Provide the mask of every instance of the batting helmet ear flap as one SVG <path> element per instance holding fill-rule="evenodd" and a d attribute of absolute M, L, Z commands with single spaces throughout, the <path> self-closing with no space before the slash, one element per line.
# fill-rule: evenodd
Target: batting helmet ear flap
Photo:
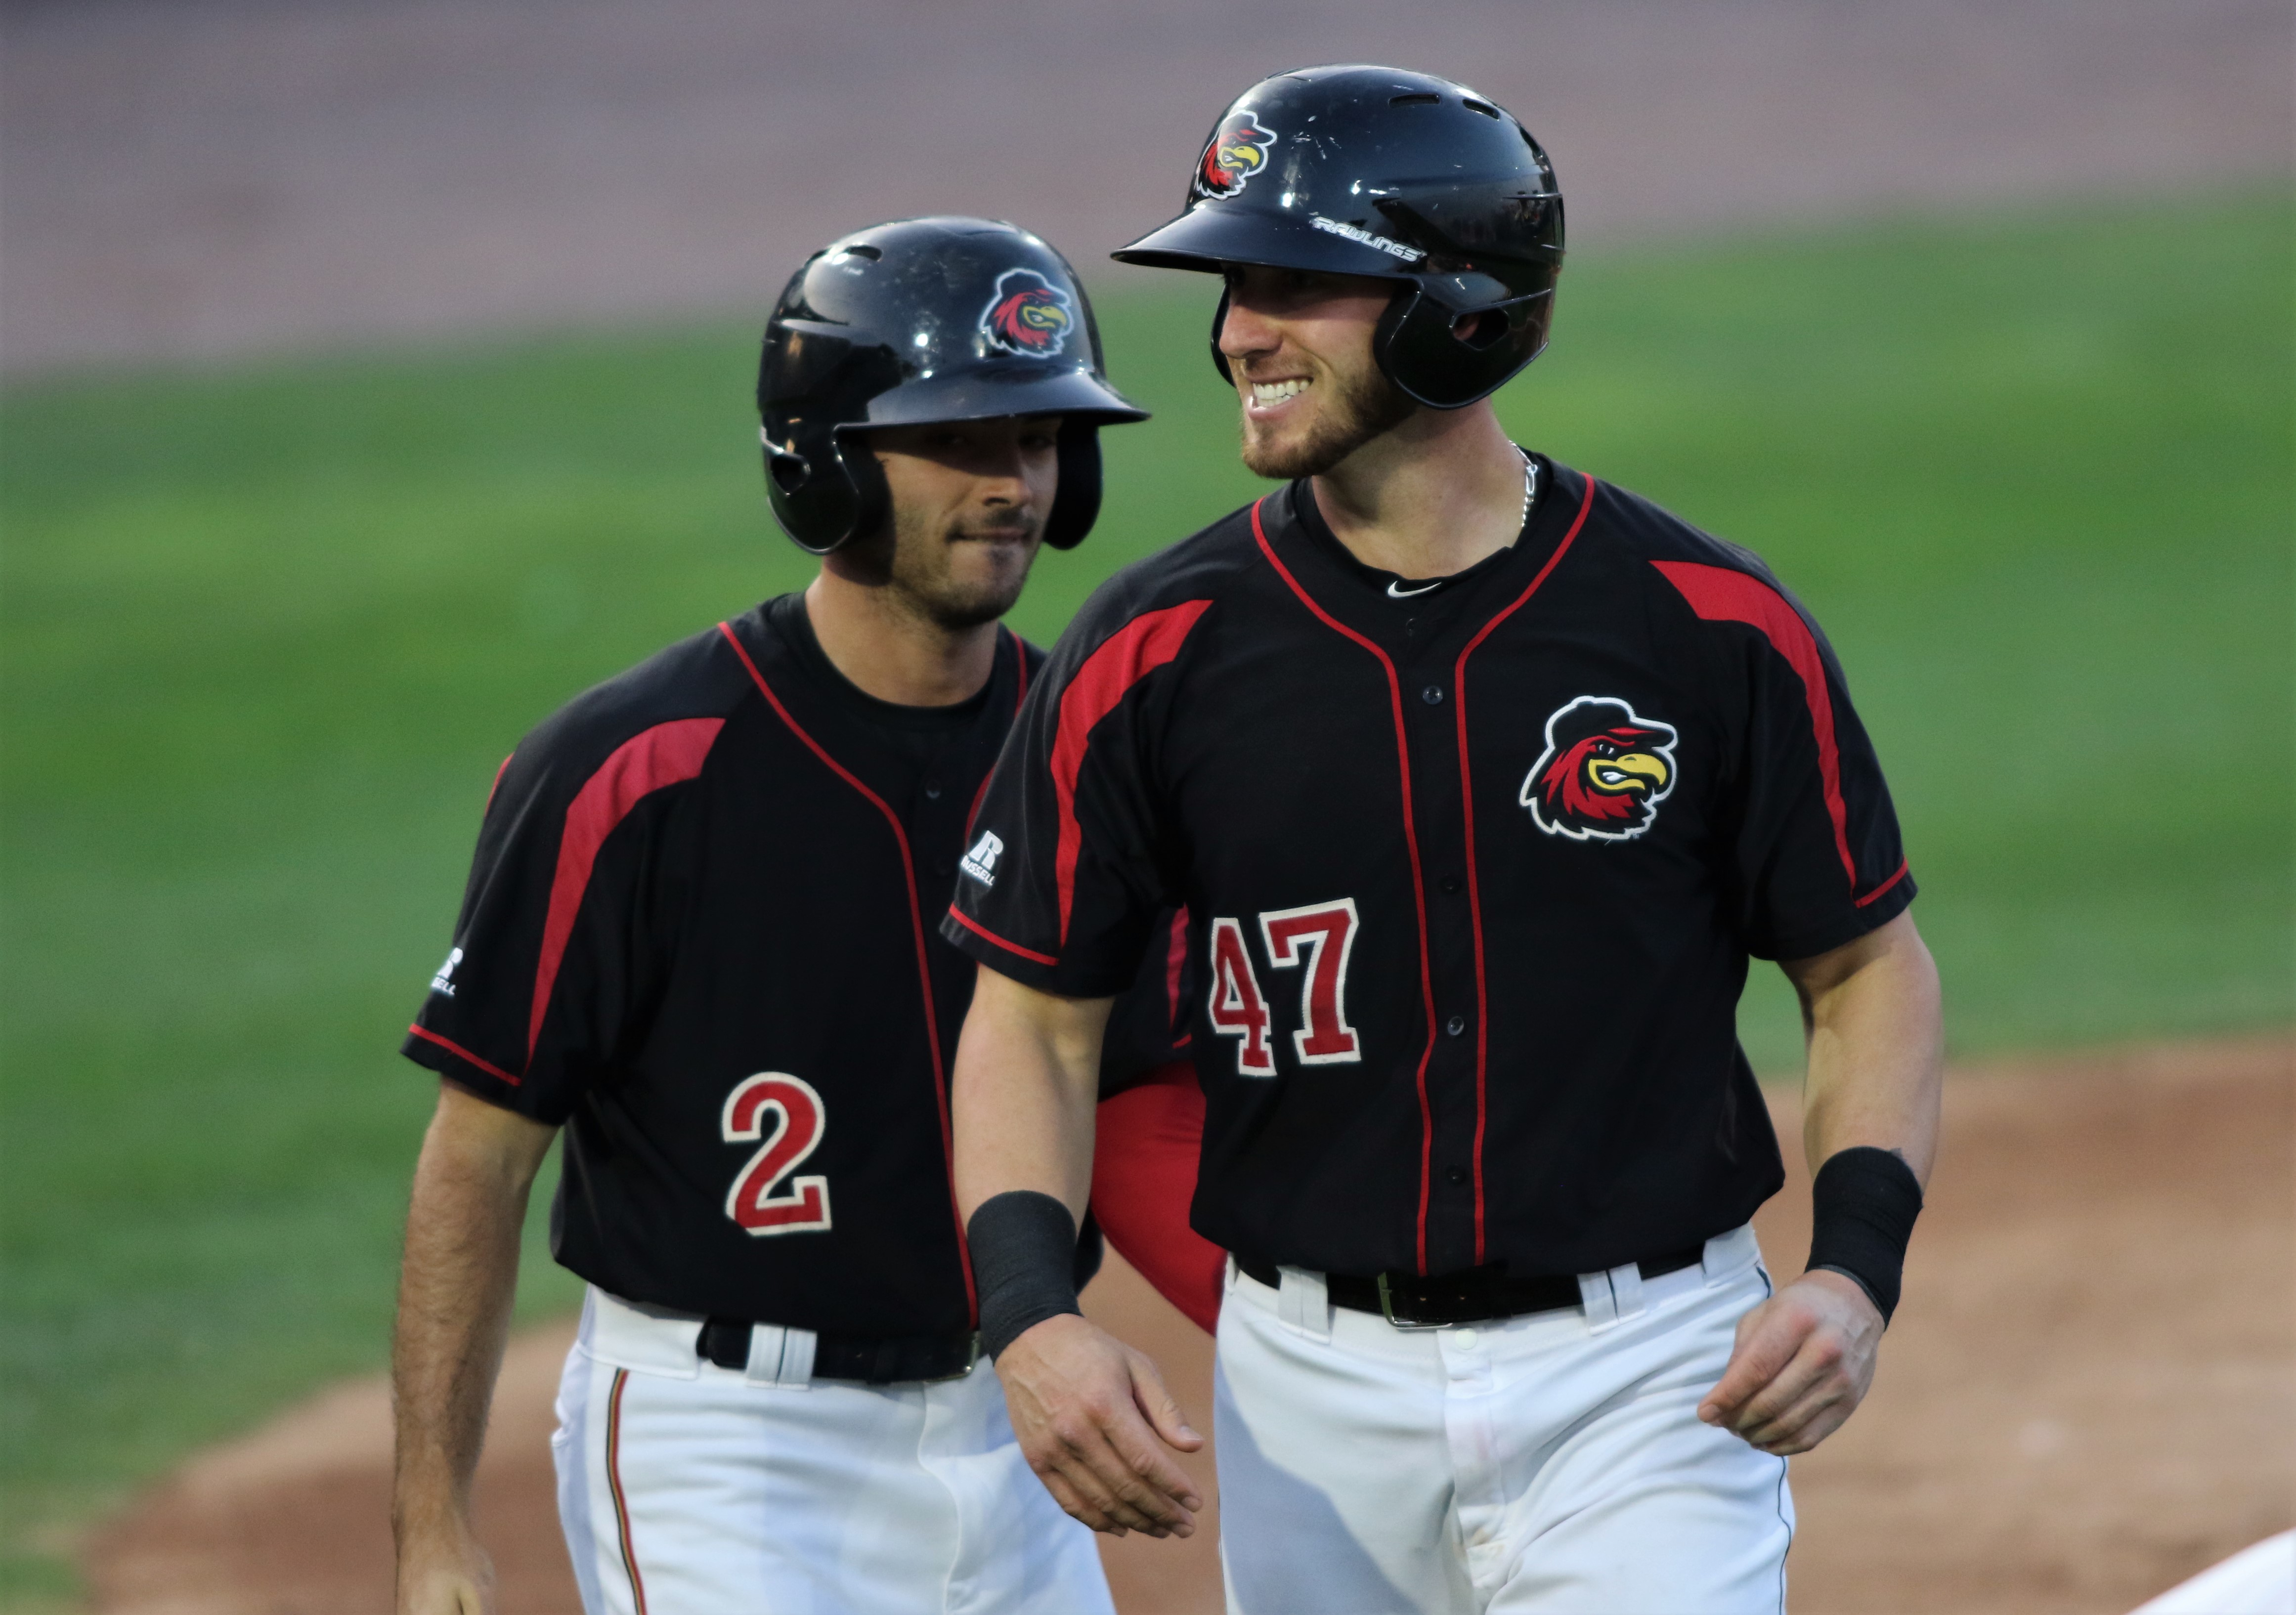
<path fill-rule="evenodd" d="M 1388 380 L 1414 402 L 1439 410 L 1459 409 L 1485 397 L 1537 357 L 1546 346 L 1553 306 L 1552 281 L 1546 289 L 1492 306 L 1463 311 L 1451 307 L 1423 285 L 1406 283 L 1393 298 L 1374 331 L 1374 357 Z M 1477 316 L 1474 329 L 1462 336 L 1456 326 L 1469 313 Z"/>
<path fill-rule="evenodd" d="M 775 516 L 792 541 L 811 554 L 825 554 L 882 525 L 890 509 L 890 493 L 881 463 L 864 440 L 849 444 L 834 429 L 797 427 L 787 445 L 775 445 L 761 428 L 767 495 Z"/>
<path fill-rule="evenodd" d="M 1055 496 L 1043 529 L 1043 543 L 1054 549 L 1068 550 L 1081 542 L 1094 525 L 1102 503 L 1103 483 L 1102 459 L 1095 421 L 1070 416 L 1062 422 L 1057 439 L 1058 481 Z"/>

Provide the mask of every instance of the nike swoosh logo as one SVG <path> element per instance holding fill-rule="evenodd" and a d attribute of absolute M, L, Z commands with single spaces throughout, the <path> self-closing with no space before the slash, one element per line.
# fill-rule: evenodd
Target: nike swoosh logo
<path fill-rule="evenodd" d="M 1402 599 L 1422 594 L 1440 586 L 1447 579 L 1437 579 L 1419 586 L 1406 590 L 1399 588 L 1397 582 L 1390 582 L 1386 590 L 1390 598 Z"/>

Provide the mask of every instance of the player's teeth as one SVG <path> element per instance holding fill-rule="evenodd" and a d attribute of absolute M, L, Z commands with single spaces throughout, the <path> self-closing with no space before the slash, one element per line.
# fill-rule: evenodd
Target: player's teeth
<path fill-rule="evenodd" d="M 1306 379 L 1293 379 L 1273 383 L 1252 383 L 1255 401 L 1267 405 L 1280 402 L 1305 390 L 1309 384 Z"/>

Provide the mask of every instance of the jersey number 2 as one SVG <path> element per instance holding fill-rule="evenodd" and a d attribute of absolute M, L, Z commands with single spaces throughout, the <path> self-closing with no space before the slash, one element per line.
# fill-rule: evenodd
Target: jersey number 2
<path fill-rule="evenodd" d="M 1304 1065 L 1351 1062 L 1361 1059 L 1359 1038 L 1346 1019 L 1345 996 L 1349 961 L 1358 919 L 1351 898 L 1259 914 L 1259 925 L 1271 965 L 1281 970 L 1307 966 L 1301 994 L 1301 1028 L 1292 1035 L 1297 1058 Z M 1268 1035 L 1272 1017 L 1253 967 L 1242 926 L 1235 918 L 1214 918 L 1210 933 L 1211 993 L 1208 1007 L 1210 1023 L 1217 1033 L 1238 1038 L 1237 1070 L 1245 1077 L 1273 1077 L 1276 1067 Z"/>
<path fill-rule="evenodd" d="M 817 1092 L 800 1078 L 779 1072 L 761 1072 L 744 1079 L 728 1096 L 723 1111 L 722 1135 L 727 1144 L 765 1140 L 738 1175 L 726 1202 L 726 1215 L 750 1234 L 759 1236 L 829 1229 L 832 1225 L 829 1187 L 824 1176 L 790 1176 L 819 1144 L 825 1124 L 825 1109 Z M 767 1136 L 764 1120 L 768 1111 L 775 1117 L 772 1133 Z"/>

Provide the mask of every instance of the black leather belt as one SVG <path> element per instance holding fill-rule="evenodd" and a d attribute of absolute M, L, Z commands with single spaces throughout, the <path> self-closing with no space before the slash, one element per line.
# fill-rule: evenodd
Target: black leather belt
<path fill-rule="evenodd" d="M 1477 1323 L 1581 1306 L 1581 1291 L 1576 1275 L 1510 1277 L 1497 1264 L 1432 1275 L 1383 1274 L 1369 1277 L 1327 1274 L 1326 1296 L 1333 1305 L 1379 1315 L 1398 1325 L 1431 1327 Z M 1699 1264 L 1705 1254 L 1702 1242 L 1636 1263 L 1643 1278 L 1651 1279 Z M 1276 1265 L 1237 1254 L 1238 1269 L 1262 1284 L 1278 1287 L 1282 1279 Z"/>
<path fill-rule="evenodd" d="M 816 1333 L 812 1378 L 885 1384 L 948 1380 L 964 1376 L 978 1360 L 978 1334 L 967 1331 L 962 1334 L 882 1338 Z M 740 1370 L 747 1368 L 753 1324 L 744 1320 L 711 1316 L 701 1326 L 696 1343 L 697 1355 L 722 1368 Z"/>

